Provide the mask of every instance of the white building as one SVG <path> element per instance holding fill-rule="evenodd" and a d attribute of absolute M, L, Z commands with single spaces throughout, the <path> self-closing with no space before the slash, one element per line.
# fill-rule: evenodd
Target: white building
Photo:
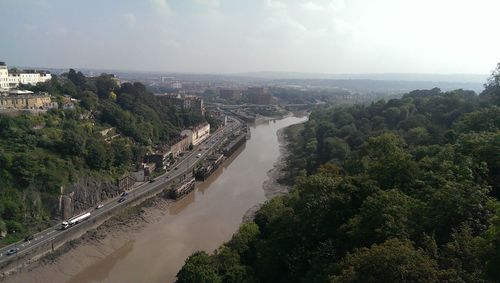
<path fill-rule="evenodd" d="M 0 61 L 0 89 L 8 89 L 17 87 L 21 84 L 28 84 L 35 85 L 38 83 L 47 81 L 52 78 L 50 73 L 46 71 L 27 70 L 23 70 L 15 71 L 10 73 L 5 63 Z"/>
<path fill-rule="evenodd" d="M 7 66 L 2 62 L 0 62 L 0 89 L 8 89 L 9 87 L 9 79 Z"/>
<path fill-rule="evenodd" d="M 181 135 L 185 135 L 188 136 L 193 146 L 195 146 L 199 144 L 209 136 L 210 130 L 210 125 L 206 122 L 181 132 Z"/>
<path fill-rule="evenodd" d="M 169 82 L 167 85 L 167 87 L 174 89 L 181 89 L 182 87 L 182 83 L 179 81 L 171 81 L 173 82 Z"/>

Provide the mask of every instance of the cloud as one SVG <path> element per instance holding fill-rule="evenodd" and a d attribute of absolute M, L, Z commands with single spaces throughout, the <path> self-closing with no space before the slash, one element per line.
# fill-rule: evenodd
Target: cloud
<path fill-rule="evenodd" d="M 129 27 L 134 27 L 136 24 L 136 18 L 135 14 L 131 13 L 125 13 L 121 15 L 122 17 L 122 18 Z"/>
<path fill-rule="evenodd" d="M 277 0 L 266 0 L 266 7 L 272 9 L 281 9 L 286 7 L 286 4 L 284 2 Z"/>
<path fill-rule="evenodd" d="M 194 0 L 195 2 L 195 3 L 211 7 L 213 8 L 220 7 L 221 3 L 220 4 L 220 0 Z"/>
<path fill-rule="evenodd" d="M 324 6 L 320 5 L 321 4 L 311 1 L 307 1 L 303 3 L 302 2 L 302 7 L 306 9 L 306 10 L 315 11 L 322 11 L 324 8 Z"/>
<path fill-rule="evenodd" d="M 171 9 L 169 4 L 168 4 L 167 0 L 150 0 L 150 2 L 154 10 L 161 14 L 169 14 L 171 13 Z"/>
<path fill-rule="evenodd" d="M 71 65 L 182 71 L 234 71 L 273 70 L 327 72 L 488 72 L 498 59 L 500 40 L 496 21 L 500 4 L 499 0 L 458 1 L 454 0 L 253 0 L 169 0 L 123 1 L 117 13 L 117 6 L 108 1 L 97 9 L 80 1 L 31 0 L 0 0 L 0 17 L 10 24 L 8 29 L 0 29 L 0 38 L 4 39 L 2 55 L 10 61 L 19 60 L 18 64 Z M 141 42 L 140 46 L 124 49 L 119 47 L 129 45 L 132 37 Z M 74 48 L 87 56 L 72 56 Z M 35 45 L 40 48 L 28 48 Z"/>

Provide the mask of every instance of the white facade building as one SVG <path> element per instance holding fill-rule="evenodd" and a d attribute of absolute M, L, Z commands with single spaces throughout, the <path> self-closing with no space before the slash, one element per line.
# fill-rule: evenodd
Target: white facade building
<path fill-rule="evenodd" d="M 0 62 L 0 89 L 8 89 L 17 87 L 20 84 L 28 84 L 35 85 L 41 82 L 46 82 L 52 78 L 50 73 L 45 71 L 27 70 L 23 70 L 12 72 L 9 75 L 9 70 L 4 62 Z"/>
<path fill-rule="evenodd" d="M 9 88 L 9 79 L 7 66 L 1 62 L 0 63 L 0 89 L 5 89 Z"/>
<path fill-rule="evenodd" d="M 202 124 L 198 125 L 189 129 L 187 129 L 181 132 L 181 135 L 185 135 L 188 136 L 192 145 L 195 146 L 199 144 L 209 136 L 210 132 L 210 126 L 207 122 Z"/>

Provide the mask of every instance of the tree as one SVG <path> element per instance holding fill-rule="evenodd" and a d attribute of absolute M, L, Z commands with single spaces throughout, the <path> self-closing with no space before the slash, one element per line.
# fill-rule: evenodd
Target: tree
<path fill-rule="evenodd" d="M 93 92 L 89 91 L 84 91 L 79 97 L 80 101 L 81 99 L 80 105 L 86 109 L 91 111 L 96 109 L 98 104 L 98 99 L 97 95 Z"/>
<path fill-rule="evenodd" d="M 403 188 L 412 182 L 412 176 L 416 169 L 414 164 L 411 159 L 411 155 L 404 150 L 405 143 L 400 137 L 392 133 L 385 133 L 379 136 L 370 138 L 360 149 L 362 158 L 361 157 L 362 166 L 373 179 L 378 181 L 381 187 L 386 188 L 393 188 L 398 187 Z"/>
<path fill-rule="evenodd" d="M 339 138 L 333 137 L 329 137 L 325 139 L 325 140 L 324 160 L 331 160 L 342 161 L 346 158 L 350 151 L 350 147 L 349 146 L 346 142 Z"/>
<path fill-rule="evenodd" d="M 353 283 L 358 282 L 362 283 L 377 282 L 440 282 L 440 275 L 436 261 L 427 256 L 423 251 L 413 247 L 412 243 L 407 240 L 390 239 L 379 245 L 375 244 L 369 248 L 362 248 L 357 250 L 353 253 L 346 256 L 341 265 L 341 269 L 340 274 L 332 277 L 330 282 L 348 282 Z"/>
<path fill-rule="evenodd" d="M 132 159 L 132 149 L 128 141 L 124 139 L 119 139 L 112 142 L 111 147 L 113 149 L 114 155 L 114 165 L 117 166 L 129 165 Z"/>
<path fill-rule="evenodd" d="M 480 259 L 482 262 L 484 267 L 484 271 L 486 278 L 494 282 L 500 281 L 500 269 L 498 268 L 500 265 L 500 207 L 497 203 L 496 211 L 496 215 L 491 218 L 489 227 L 485 234 L 478 238 L 478 242 L 480 246 Z"/>
<path fill-rule="evenodd" d="M 356 241 L 358 246 L 367 246 L 373 243 L 380 243 L 389 238 L 397 238 L 404 239 L 412 235 L 414 229 L 412 221 L 414 218 L 412 214 L 418 207 L 418 201 L 395 189 L 385 191 L 379 191 L 373 195 L 368 197 L 363 203 L 358 214 L 350 220 L 346 227 L 348 235 Z"/>
<path fill-rule="evenodd" d="M 457 122 L 455 125 L 455 127 L 458 131 L 463 133 L 474 132 L 480 132 L 484 131 L 493 132 L 500 130 L 500 107 L 493 106 L 463 115 Z"/>
<path fill-rule="evenodd" d="M 105 99 L 109 98 L 109 94 L 118 87 L 117 86 L 116 82 L 112 79 L 112 75 L 102 73 L 96 80 L 95 84 L 97 89 L 97 93 L 99 97 Z"/>
<path fill-rule="evenodd" d="M 258 225 L 253 222 L 248 222 L 241 225 L 238 231 L 226 245 L 240 254 L 247 252 L 250 248 L 250 244 L 257 239 L 260 233 Z"/>
<path fill-rule="evenodd" d="M 112 150 L 102 142 L 95 139 L 91 139 L 87 144 L 86 152 L 87 150 L 86 158 L 87 164 L 93 169 L 104 169 L 109 167 L 113 158 L 112 154 L 113 154 Z"/>
<path fill-rule="evenodd" d="M 423 145 L 427 144 L 430 140 L 430 136 L 426 128 L 422 127 L 417 127 L 409 130 L 406 135 L 406 142 L 411 145 Z"/>
<path fill-rule="evenodd" d="M 74 69 L 70 69 L 68 73 L 67 74 L 68 79 L 77 87 L 80 89 L 83 89 L 85 85 L 86 81 L 86 79 L 84 75 L 80 72 L 77 73 Z"/>
<path fill-rule="evenodd" d="M 78 132 L 73 128 L 67 127 L 63 132 L 61 147 L 61 152 L 63 152 L 68 155 L 75 156 L 79 156 L 84 152 L 85 144 L 85 136 Z"/>
<path fill-rule="evenodd" d="M 177 283 L 217 283 L 222 281 L 217 272 L 213 259 L 205 252 L 195 252 L 186 260 L 184 265 L 181 270 L 177 274 Z"/>
<path fill-rule="evenodd" d="M 228 246 L 224 246 L 218 250 L 215 256 L 216 266 L 217 264 L 217 270 L 222 282 L 229 283 L 236 283 L 247 282 L 249 275 L 245 266 L 241 264 L 240 260 L 240 256 L 237 251 L 227 247 Z"/>
<path fill-rule="evenodd" d="M 492 73 L 490 77 L 488 79 L 486 84 L 484 85 L 485 89 L 481 94 L 481 96 L 487 99 L 487 103 L 492 103 L 498 106 L 500 106 L 500 63 L 498 63 L 495 69 Z"/>

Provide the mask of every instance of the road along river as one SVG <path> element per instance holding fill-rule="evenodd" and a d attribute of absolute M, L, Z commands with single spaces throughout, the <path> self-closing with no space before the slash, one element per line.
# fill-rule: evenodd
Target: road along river
<path fill-rule="evenodd" d="M 270 121 L 256 126 L 251 126 L 251 138 L 211 176 L 204 183 L 198 183 L 195 190 L 177 202 L 153 209 L 146 218 L 147 222 L 138 229 L 120 232 L 127 235 L 110 235 L 98 245 L 87 244 L 79 246 L 53 263 L 37 267 L 30 271 L 24 271 L 9 278 L 14 282 L 80 282 L 174 282 L 176 274 L 188 256 L 198 249 L 211 252 L 228 240 L 238 228 L 245 213 L 256 204 L 263 203 L 266 199 L 262 186 L 268 178 L 268 171 L 272 169 L 280 154 L 277 131 L 287 126 L 305 121 L 306 117 L 289 117 L 281 120 Z"/>

